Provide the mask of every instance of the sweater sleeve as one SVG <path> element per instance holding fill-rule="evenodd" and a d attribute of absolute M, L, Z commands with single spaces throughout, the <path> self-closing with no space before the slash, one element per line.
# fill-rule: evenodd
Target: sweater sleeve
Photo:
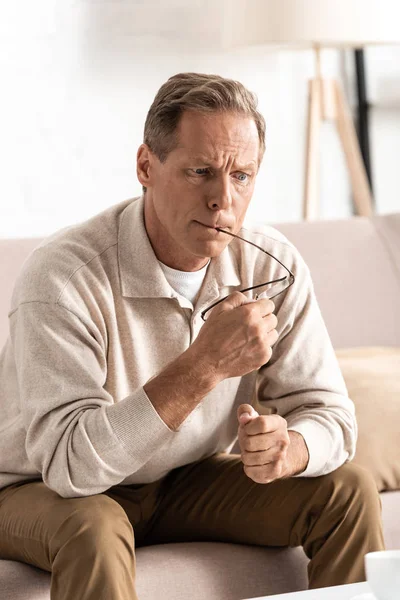
<path fill-rule="evenodd" d="M 275 313 L 278 319 L 277 329 L 279 337 L 273 348 L 271 360 L 258 372 L 257 391 L 257 400 L 262 407 L 281 415 L 287 420 L 288 430 L 296 431 L 303 436 L 309 451 L 309 461 L 305 471 L 297 476 L 317 476 L 329 473 L 354 457 L 357 433 L 354 403 L 349 399 L 345 383 L 327 330 L 316 298 L 310 272 L 301 256 L 297 253 L 296 281 L 289 289 L 281 305 Z"/>
<path fill-rule="evenodd" d="M 106 389 L 107 362 L 103 343 L 93 324 L 85 321 L 60 304 L 34 301 L 21 304 L 10 316 L 10 331 L 18 380 L 21 413 L 26 431 L 26 450 L 28 458 L 41 473 L 44 483 L 63 497 L 78 497 L 98 494 L 117 484 L 144 465 L 161 446 L 175 435 L 159 416 L 142 387 L 136 389 L 127 397 L 117 402 Z"/>

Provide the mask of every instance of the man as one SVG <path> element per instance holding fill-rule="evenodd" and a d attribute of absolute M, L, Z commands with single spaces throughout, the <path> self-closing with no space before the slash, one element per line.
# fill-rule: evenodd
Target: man
<path fill-rule="evenodd" d="M 143 142 L 137 154 L 137 176 L 144 189 L 142 197 L 115 205 L 84 223 L 63 230 L 44 241 L 25 263 L 15 286 L 9 318 L 10 337 L 1 355 L 0 510 L 0 556 L 27 562 L 52 572 L 52 599 L 136 599 L 134 546 L 171 541 L 217 540 L 269 546 L 302 545 L 309 558 L 310 588 L 364 580 L 363 554 L 383 548 L 379 495 L 368 472 L 349 463 L 355 452 L 356 426 L 354 412 L 314 295 L 310 273 L 299 253 L 285 237 L 271 227 L 242 228 L 265 147 L 265 124 L 252 94 L 239 83 L 216 76 L 186 73 L 171 77 L 160 89 L 147 115 Z M 241 455 L 228 454 L 238 434 Z"/>

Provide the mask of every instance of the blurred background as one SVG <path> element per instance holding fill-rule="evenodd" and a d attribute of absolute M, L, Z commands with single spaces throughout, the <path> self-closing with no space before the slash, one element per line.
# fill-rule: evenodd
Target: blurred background
<path fill-rule="evenodd" d="M 215 73 L 241 81 L 258 96 L 260 109 L 267 121 L 267 148 L 248 215 L 251 220 L 270 224 L 300 220 L 302 216 L 307 105 L 307 80 L 315 75 L 315 59 L 313 51 L 266 46 L 231 48 L 224 46 L 222 33 L 229 1 L 209 0 L 46 0 L 36 3 L 29 0 L 2 3 L 0 26 L 0 59 L 1 71 L 0 122 L 1 126 L 0 237 L 42 237 L 68 225 L 83 221 L 111 205 L 140 194 L 141 188 L 136 177 L 136 151 L 142 140 L 144 121 L 149 107 L 160 85 L 171 75 L 183 71 Z M 368 46 L 364 52 L 369 110 L 370 142 L 375 212 L 381 214 L 400 211 L 399 174 L 400 136 L 400 46 Z M 336 128 L 327 121 L 321 128 L 320 151 L 320 218 L 345 218 L 353 214 L 349 178 Z M 324 76 L 339 78 L 353 111 L 357 103 L 354 49 L 324 49 L 320 55 Z M 230 17 L 239 31 L 242 25 L 233 12 Z"/>

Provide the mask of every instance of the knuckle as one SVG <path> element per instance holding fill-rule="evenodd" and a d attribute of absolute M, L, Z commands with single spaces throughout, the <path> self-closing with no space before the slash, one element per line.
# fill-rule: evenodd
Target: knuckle
<path fill-rule="evenodd" d="M 287 431 L 287 422 L 285 418 L 278 414 L 272 416 L 277 420 L 278 427 L 279 426 L 285 430 L 285 439 L 289 439 Z"/>
<path fill-rule="evenodd" d="M 257 343 L 263 346 L 265 345 L 266 341 L 265 331 L 262 323 L 258 323 L 257 328 L 255 334 L 256 339 Z"/>
<path fill-rule="evenodd" d="M 258 339 L 258 338 L 262 337 L 259 323 L 255 317 L 254 315 L 249 315 L 248 324 L 248 332 L 251 337 L 254 338 Z"/>
<path fill-rule="evenodd" d="M 279 447 L 280 454 L 281 458 L 285 458 L 286 457 L 288 445 L 286 441 L 283 442 L 282 441 Z"/>
<path fill-rule="evenodd" d="M 286 456 L 286 449 L 282 448 L 281 448 L 277 451 L 276 456 L 276 460 L 279 462 L 284 460 Z"/>
<path fill-rule="evenodd" d="M 274 478 L 274 476 L 271 470 L 267 470 L 269 471 L 263 475 L 262 479 L 262 483 L 267 484 L 265 483 L 270 483 Z"/>
<path fill-rule="evenodd" d="M 290 439 L 288 434 L 287 434 L 282 442 L 283 443 L 283 447 L 286 451 L 290 444 Z"/>
<path fill-rule="evenodd" d="M 269 346 L 267 346 L 265 350 L 265 354 L 266 362 L 270 360 L 272 356 L 272 348 Z"/>
<path fill-rule="evenodd" d="M 230 294 L 227 297 L 221 305 L 223 306 L 230 307 L 230 308 L 242 306 L 244 309 L 247 305 L 243 303 L 246 298 L 246 296 L 239 291 L 235 291 Z"/>
<path fill-rule="evenodd" d="M 233 291 L 229 296 L 229 298 L 236 299 L 243 299 L 245 297 L 244 294 L 237 290 L 235 291 Z"/>
<path fill-rule="evenodd" d="M 244 318 L 248 324 L 253 324 L 257 323 L 257 320 L 254 308 L 254 305 L 251 303 L 246 303 L 248 304 L 243 304 L 241 308 L 243 312 Z"/>
<path fill-rule="evenodd" d="M 274 475 L 270 467 L 267 470 L 263 472 L 262 479 L 261 483 L 267 483 L 271 482 L 274 478 Z"/>
<path fill-rule="evenodd" d="M 279 335 L 276 329 L 273 329 L 271 333 L 272 334 L 273 342 L 271 343 L 275 343 L 278 339 Z"/>
<path fill-rule="evenodd" d="M 276 462 L 272 464 L 270 471 L 270 476 L 271 476 L 275 479 L 279 477 L 281 473 L 281 468 L 279 463 L 277 462 Z"/>

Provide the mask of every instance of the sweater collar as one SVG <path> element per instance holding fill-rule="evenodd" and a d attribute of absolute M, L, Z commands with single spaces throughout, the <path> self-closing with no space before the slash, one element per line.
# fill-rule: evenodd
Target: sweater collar
<path fill-rule="evenodd" d="M 159 297 L 176 298 L 177 294 L 169 284 L 160 266 L 147 234 L 144 222 L 144 199 L 142 195 L 134 200 L 122 211 L 118 234 L 118 259 L 121 284 L 121 292 L 124 297 L 151 298 Z M 204 290 L 201 294 L 202 301 L 207 302 L 221 296 L 221 288 L 240 285 L 236 259 L 229 244 L 218 257 L 211 259 L 203 285 Z"/>

